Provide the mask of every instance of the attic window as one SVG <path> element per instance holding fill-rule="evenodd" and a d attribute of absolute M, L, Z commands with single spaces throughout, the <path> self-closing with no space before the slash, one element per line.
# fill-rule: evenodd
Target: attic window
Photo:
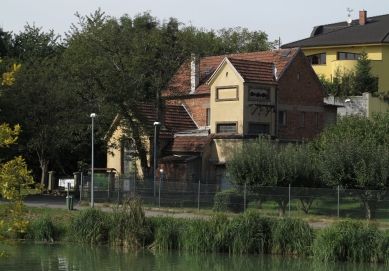
<path fill-rule="evenodd" d="M 287 57 L 290 53 L 290 51 L 285 51 L 284 53 L 283 51 L 282 57 Z"/>
<path fill-rule="evenodd" d="M 204 73 L 208 73 L 214 68 L 212 67 L 207 67 L 204 71 Z"/>

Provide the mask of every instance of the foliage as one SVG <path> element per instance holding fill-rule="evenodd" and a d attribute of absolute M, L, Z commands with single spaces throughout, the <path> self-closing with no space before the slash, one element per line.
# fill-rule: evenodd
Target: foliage
<path fill-rule="evenodd" d="M 387 244 L 388 238 L 384 232 L 377 229 L 376 227 L 369 225 L 364 226 L 362 223 L 349 220 L 338 222 L 323 230 L 319 233 L 314 242 L 312 247 L 315 260 L 324 261 L 338 261 L 361 262 L 388 262 L 388 257 L 386 252 L 387 248 L 382 246 L 382 244 Z"/>
<path fill-rule="evenodd" d="M 284 218 L 276 222 L 276 225 L 273 229 L 272 234 L 272 252 L 278 254 L 287 254 L 310 255 L 310 248 L 312 244 L 314 239 L 313 232 L 308 223 L 299 219 Z"/>
<path fill-rule="evenodd" d="M 243 212 L 244 210 L 244 198 L 243 193 L 234 189 L 230 189 L 232 190 L 226 190 L 216 193 L 214 199 L 214 204 L 213 211 L 218 212 L 232 212 L 236 213 Z"/>
<path fill-rule="evenodd" d="M 250 190 L 255 191 L 256 187 L 270 186 L 277 187 L 287 187 L 290 185 L 298 187 L 318 187 L 320 184 L 317 173 L 316 167 L 315 156 L 311 155 L 311 151 L 308 145 L 302 144 L 289 144 L 284 146 L 275 141 L 265 137 L 260 137 L 259 139 L 246 142 L 242 146 L 235 149 L 226 165 L 228 171 L 231 177 L 231 181 L 235 188 L 241 187 L 246 183 Z M 281 193 L 276 189 L 268 189 L 268 196 L 278 203 L 280 216 L 284 215 L 286 206 L 289 200 L 287 193 Z M 312 198 L 305 206 L 309 208 Z M 300 200 L 304 200 L 302 196 Z"/>
<path fill-rule="evenodd" d="M 389 130 L 388 122 L 389 118 L 389 112 L 386 113 L 376 113 L 370 118 L 354 115 L 344 118 L 339 119 L 336 125 L 333 125 L 325 129 L 323 133 L 318 136 L 312 145 L 320 158 L 319 163 L 320 173 L 325 184 L 331 187 L 335 187 L 339 185 L 341 188 L 367 190 L 367 192 L 358 194 L 367 209 L 367 217 L 370 219 L 375 219 L 375 210 L 378 201 L 384 199 L 385 191 L 389 186 L 389 149 L 387 146 Z"/>
<path fill-rule="evenodd" d="M 29 227 L 27 233 L 25 237 L 27 239 L 31 239 L 37 241 L 41 241 L 52 242 L 56 236 L 55 237 L 55 232 L 56 230 L 54 226 L 50 216 L 48 214 L 44 214 L 44 215 L 34 220 L 33 220 L 29 223 Z"/>
<path fill-rule="evenodd" d="M 123 246 L 127 247 L 131 246 L 136 247 L 142 247 L 145 243 L 150 234 L 149 225 L 146 220 L 144 211 L 141 206 L 141 202 L 139 198 L 131 199 L 128 198 L 123 201 L 121 205 L 116 205 L 113 209 L 111 217 L 111 223 L 109 235 L 109 242 L 114 245 L 119 246 Z"/>
<path fill-rule="evenodd" d="M 338 65 L 336 68 L 333 76 L 333 80 L 327 79 L 324 74 L 318 74 L 320 80 L 327 91 L 331 95 L 338 98 L 344 98 L 348 96 L 356 96 L 361 95 L 366 92 L 374 94 L 378 91 L 378 78 L 374 76 L 371 72 L 371 62 L 367 54 L 364 50 L 359 54 L 360 56 L 354 68 L 352 69 L 347 69 Z"/>
<path fill-rule="evenodd" d="M 70 233 L 69 239 L 74 242 L 77 242 L 93 244 L 108 244 L 109 239 L 110 221 L 108 214 L 103 212 L 101 209 L 94 208 L 90 208 L 80 212 L 80 214 L 70 220 L 69 232 Z"/>
<path fill-rule="evenodd" d="M 368 54 L 363 50 L 364 51 L 360 52 L 360 56 L 357 63 L 355 67 L 355 75 L 353 84 L 354 86 L 354 95 L 361 95 L 366 92 L 370 93 L 374 93 L 378 91 L 378 77 L 373 76 L 371 72 L 372 67 L 371 66 L 371 61 L 368 57 Z"/>

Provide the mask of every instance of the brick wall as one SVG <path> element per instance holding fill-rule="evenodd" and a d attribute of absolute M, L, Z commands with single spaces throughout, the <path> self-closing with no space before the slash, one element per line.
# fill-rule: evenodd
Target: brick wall
<path fill-rule="evenodd" d="M 208 94 L 203 94 L 201 95 L 186 95 L 179 98 L 174 99 L 170 99 L 166 101 L 167 104 L 176 105 L 184 105 L 198 126 L 206 126 L 207 114 L 207 108 L 209 108 L 210 100 L 210 95 Z"/>
<path fill-rule="evenodd" d="M 299 51 L 294 60 L 282 76 L 279 81 L 278 97 L 279 105 L 287 105 L 288 107 L 285 126 L 279 126 L 279 138 L 283 139 L 298 140 L 307 139 L 311 140 L 319 133 L 323 130 L 324 118 L 324 105 L 323 100 L 325 95 L 325 91 L 315 73 L 306 59 L 302 51 Z M 302 125 L 302 112 L 304 112 L 305 125 Z M 315 113 L 317 113 L 317 127 L 315 127 Z"/>

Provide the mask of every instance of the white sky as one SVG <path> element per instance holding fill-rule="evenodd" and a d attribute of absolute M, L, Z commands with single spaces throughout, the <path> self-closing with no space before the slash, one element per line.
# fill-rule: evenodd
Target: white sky
<path fill-rule="evenodd" d="M 186 24 L 217 30 L 226 27 L 242 27 L 247 28 L 251 31 L 258 30 L 264 31 L 268 36 L 270 41 L 276 40 L 280 35 L 282 44 L 309 37 L 314 26 L 324 24 L 345 21 L 348 15 L 347 8 L 352 8 L 351 17 L 357 19 L 359 10 L 366 9 L 368 17 L 380 15 L 389 14 L 389 0 L 329 0 L 325 1 L 309 0 L 280 0 L 276 1 L 246 0 L 233 1 L 229 0 L 139 0 L 0 0 L 0 26 L 5 31 L 11 31 L 18 33 L 23 30 L 26 23 L 40 27 L 45 31 L 52 29 L 58 34 L 62 35 L 69 30 L 72 23 L 77 23 L 77 18 L 73 15 L 77 12 L 83 15 L 89 15 L 99 8 L 107 14 L 118 18 L 127 13 L 131 18 L 138 13 L 150 11 L 152 16 L 157 17 L 161 20 L 173 17 Z"/>

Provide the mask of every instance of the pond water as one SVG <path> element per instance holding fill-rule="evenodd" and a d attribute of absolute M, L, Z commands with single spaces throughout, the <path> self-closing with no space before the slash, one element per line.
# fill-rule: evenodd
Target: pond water
<path fill-rule="evenodd" d="M 40 244 L 29 243 L 25 244 L 20 244 L 17 248 L 0 245 L 0 251 L 6 251 L 12 254 L 7 258 L 0 258 L 0 270 L 6 270 L 19 271 L 24 270 L 33 271 L 38 270 L 43 271 L 64 270 L 68 271 L 103 270 L 148 270 L 200 271 L 212 270 L 223 271 L 238 270 L 295 271 L 305 270 L 326 271 L 366 271 L 371 270 L 380 271 L 388 270 L 388 265 L 337 263 L 324 263 L 316 262 L 311 259 L 262 255 L 237 255 L 206 253 L 189 253 L 176 251 L 170 252 L 163 251 L 159 252 L 154 252 L 147 250 L 143 250 L 116 248 L 112 248 L 104 246 L 92 246 L 68 244 Z"/>

